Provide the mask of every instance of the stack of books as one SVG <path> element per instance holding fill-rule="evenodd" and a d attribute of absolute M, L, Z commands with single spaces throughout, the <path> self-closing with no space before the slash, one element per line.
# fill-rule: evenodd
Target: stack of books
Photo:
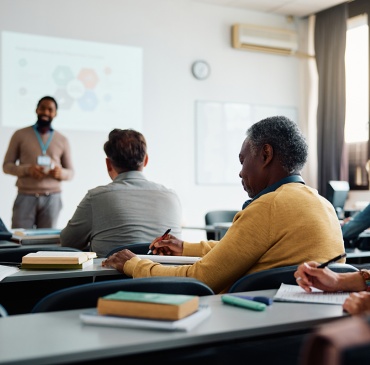
<path fill-rule="evenodd" d="M 56 244 L 60 243 L 60 234 L 61 230 L 59 229 L 50 228 L 28 229 L 23 229 L 19 228 L 13 230 L 12 235 L 12 240 L 23 245 L 44 244 Z"/>
<path fill-rule="evenodd" d="M 210 315 L 210 309 L 206 306 L 199 306 L 199 296 L 186 295 L 138 292 L 120 291 L 119 292 L 99 298 L 96 310 L 87 312 L 80 315 L 81 320 L 87 324 L 105 325 L 122 327 L 145 328 L 154 328 L 163 330 L 184 331 L 189 331 L 199 324 Z"/>
<path fill-rule="evenodd" d="M 49 269 L 82 269 L 89 266 L 93 265 L 93 259 L 97 257 L 96 252 L 82 252 L 60 251 L 39 251 L 34 253 L 30 253 L 22 257 L 21 269 Z"/>

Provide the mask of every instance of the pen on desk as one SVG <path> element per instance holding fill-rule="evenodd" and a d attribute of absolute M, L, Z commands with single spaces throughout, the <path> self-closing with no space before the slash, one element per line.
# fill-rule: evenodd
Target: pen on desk
<path fill-rule="evenodd" d="M 341 254 L 337 256 L 332 259 L 328 260 L 328 261 L 323 263 L 316 267 L 319 268 L 324 268 L 328 266 L 328 265 L 337 261 L 341 259 L 342 258 L 346 257 L 346 253 L 342 253 L 344 254 Z"/>
<path fill-rule="evenodd" d="M 170 234 L 168 233 L 172 230 L 171 229 L 167 229 L 166 231 L 161 237 L 163 240 L 165 238 L 167 234 Z M 148 255 L 152 254 L 152 250 L 150 248 L 147 254 Z"/>

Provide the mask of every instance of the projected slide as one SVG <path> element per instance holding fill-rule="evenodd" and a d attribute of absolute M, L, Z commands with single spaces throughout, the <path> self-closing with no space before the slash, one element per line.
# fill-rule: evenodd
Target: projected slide
<path fill-rule="evenodd" d="M 59 105 L 58 114 L 52 125 L 58 129 L 101 131 L 109 131 L 114 128 L 131 128 L 141 131 L 142 119 L 142 48 L 51 37 L 9 32 L 2 32 L 1 89 L 1 125 L 18 128 L 28 126 L 36 121 L 35 111 L 37 102 L 42 96 L 49 95 L 55 97 Z"/>

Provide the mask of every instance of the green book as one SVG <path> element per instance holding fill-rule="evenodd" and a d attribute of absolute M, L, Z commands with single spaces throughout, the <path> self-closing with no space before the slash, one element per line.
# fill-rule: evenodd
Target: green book
<path fill-rule="evenodd" d="M 112 315 L 143 318 L 150 318 L 171 320 L 175 320 L 183 318 L 197 311 L 199 306 L 199 297 L 191 295 L 171 294 L 140 292 L 119 291 L 115 293 L 99 298 L 97 307 L 99 314 L 108 315 Z"/>
<path fill-rule="evenodd" d="M 172 294 L 155 293 L 143 292 L 137 292 L 121 291 L 117 292 L 103 297 L 103 298 L 108 300 L 131 301 L 167 304 L 178 305 L 186 302 L 196 297 L 192 295 Z"/>

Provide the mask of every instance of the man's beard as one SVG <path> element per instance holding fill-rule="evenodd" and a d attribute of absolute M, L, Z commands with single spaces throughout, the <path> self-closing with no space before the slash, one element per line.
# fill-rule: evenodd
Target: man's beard
<path fill-rule="evenodd" d="M 43 128 L 49 127 L 49 129 L 52 121 L 50 120 L 46 120 L 38 118 L 37 123 L 38 127 Z"/>

